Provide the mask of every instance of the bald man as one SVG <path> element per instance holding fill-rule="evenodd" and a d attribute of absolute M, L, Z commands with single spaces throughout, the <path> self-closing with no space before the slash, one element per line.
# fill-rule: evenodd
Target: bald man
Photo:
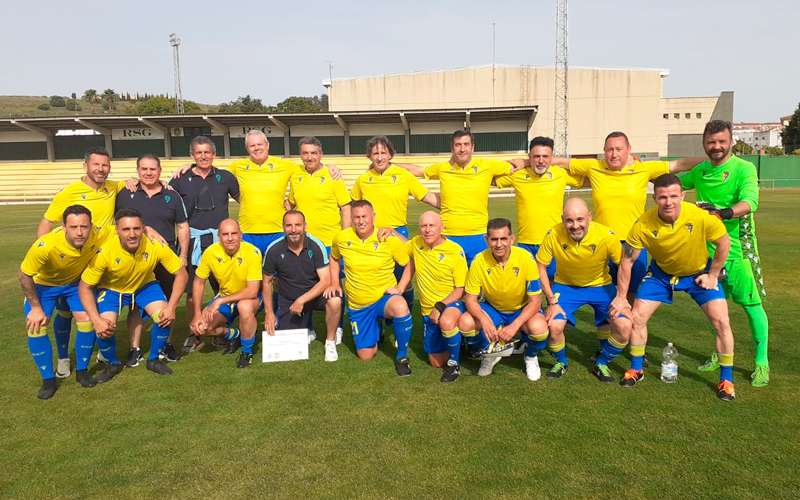
<path fill-rule="evenodd" d="M 261 253 L 257 247 L 242 240 L 242 233 L 238 222 L 227 217 L 218 225 L 219 241 L 209 246 L 203 253 L 196 271 L 192 289 L 194 313 L 190 328 L 193 334 L 186 341 L 185 348 L 190 351 L 195 349 L 201 342 L 202 336 L 223 336 L 229 342 L 223 354 L 234 353 L 241 344 L 242 350 L 236 367 L 244 368 L 252 364 L 253 348 L 257 324 L 256 316 L 261 305 L 259 293 L 262 280 Z M 200 305 L 202 301 L 206 283 L 210 276 L 214 276 L 219 283 L 219 293 L 201 310 Z M 234 327 L 234 322 L 238 316 L 238 329 Z"/>
<path fill-rule="evenodd" d="M 462 247 L 442 235 L 443 225 L 440 215 L 433 211 L 426 211 L 420 216 L 419 223 L 420 234 L 406 242 L 406 250 L 410 259 L 397 287 L 403 292 L 408 286 L 412 277 L 416 274 L 416 283 L 419 296 L 424 328 L 424 348 L 433 367 L 443 368 L 441 381 L 447 383 L 455 381 L 460 373 L 459 363 L 461 336 L 458 326 L 458 319 L 465 310 L 462 300 L 467 272 L 466 259 Z"/>
<path fill-rule="evenodd" d="M 561 218 L 563 222 L 548 230 L 536 255 L 536 261 L 539 268 L 541 287 L 548 303 L 546 313 L 550 334 L 548 347 L 556 359 L 556 363 L 546 375 L 550 378 L 559 378 L 567 372 L 568 362 L 565 346 L 565 331 L 567 323 L 575 327 L 575 310 L 589 304 L 595 312 L 595 326 L 599 329 L 611 329 L 611 336 L 601 342 L 600 354 L 591 372 L 602 382 L 614 382 L 607 364 L 624 349 L 630 338 L 632 326 L 629 311 L 609 317 L 609 305 L 617 293 L 609 272 L 609 262 L 619 265 L 621 258 L 620 238 L 610 228 L 592 221 L 592 215 L 584 199 L 572 197 L 567 200 Z M 552 286 L 545 270 L 555 260 L 556 272 Z"/>

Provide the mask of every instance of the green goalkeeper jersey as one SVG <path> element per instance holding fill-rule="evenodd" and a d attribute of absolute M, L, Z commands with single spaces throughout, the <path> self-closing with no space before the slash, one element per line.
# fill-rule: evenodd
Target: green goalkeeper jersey
<path fill-rule="evenodd" d="M 731 240 L 731 246 L 728 261 L 746 259 L 755 264 L 758 260 L 758 254 L 753 213 L 757 210 L 759 201 L 758 178 L 756 169 L 753 164 L 734 155 L 722 165 L 714 166 L 707 160 L 698 165 L 681 177 L 683 189 L 696 189 L 697 200 L 709 203 L 720 209 L 733 207 L 736 203 L 744 201 L 750 206 L 751 212 L 744 216 L 723 221 Z"/>

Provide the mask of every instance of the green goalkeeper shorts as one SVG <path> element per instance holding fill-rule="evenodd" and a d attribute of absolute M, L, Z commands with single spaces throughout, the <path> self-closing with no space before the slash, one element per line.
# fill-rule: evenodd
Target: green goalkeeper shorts
<path fill-rule="evenodd" d="M 762 300 L 753 272 L 750 261 L 745 259 L 726 261 L 725 268 L 727 275 L 726 279 L 722 283 L 726 297 L 732 300 L 737 304 L 745 306 L 761 304 Z"/>

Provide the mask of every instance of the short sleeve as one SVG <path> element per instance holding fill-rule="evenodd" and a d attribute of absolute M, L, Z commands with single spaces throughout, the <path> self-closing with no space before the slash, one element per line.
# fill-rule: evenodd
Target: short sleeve
<path fill-rule="evenodd" d="M 555 237 L 554 236 L 552 229 L 547 231 L 547 233 L 539 248 L 535 257 L 536 261 L 546 266 L 550 264 L 553 258 L 553 253 L 552 248 Z"/>
<path fill-rule="evenodd" d="M 647 171 L 649 175 L 650 180 L 653 180 L 664 174 L 668 174 L 670 170 L 668 161 L 646 161 L 641 164 Z"/>
<path fill-rule="evenodd" d="M 361 177 L 360 175 L 356 180 L 351 191 L 351 198 L 354 200 L 359 200 L 363 199 L 363 194 L 360 185 L 362 181 L 363 173 Z"/>
<path fill-rule="evenodd" d="M 262 271 L 263 269 L 263 274 L 271 276 L 276 276 L 277 270 L 273 257 L 274 253 L 269 247 L 264 255 L 263 264 Z"/>
<path fill-rule="evenodd" d="M 167 245 L 157 244 L 159 248 L 159 260 L 162 266 L 171 274 L 177 273 L 183 265 L 180 259 Z"/>
<path fill-rule="evenodd" d="M 695 175 L 696 167 L 684 173 L 678 175 L 681 182 L 681 187 L 685 190 L 690 189 L 694 189 L 696 185 Z"/>
<path fill-rule="evenodd" d="M 339 250 L 339 246 L 338 244 L 340 237 L 338 233 L 334 238 L 332 242 L 331 249 L 331 257 L 337 260 L 341 260 L 341 254 Z"/>
<path fill-rule="evenodd" d="M 295 193 L 295 184 L 296 182 L 294 174 L 290 179 L 289 186 L 288 200 L 289 202 L 292 206 L 296 206 L 297 205 Z"/>
<path fill-rule="evenodd" d="M 249 250 L 248 249 L 247 264 L 248 264 L 246 276 L 246 281 L 261 281 L 263 277 L 261 266 L 261 254 L 258 248 L 254 248 Z"/>
<path fill-rule="evenodd" d="M 705 227 L 705 236 L 707 241 L 715 241 L 727 235 L 727 231 L 724 225 L 720 219 L 706 212 L 702 214 L 705 221 L 704 225 Z"/>
<path fill-rule="evenodd" d="M 35 276 L 46 263 L 48 259 L 49 247 L 41 237 L 30 247 L 23 260 L 20 266 L 20 270 L 25 274 L 29 276 Z"/>
<path fill-rule="evenodd" d="M 436 164 L 430 165 L 424 169 L 424 177 L 427 179 L 438 179 L 440 172 L 442 163 L 438 163 Z"/>
<path fill-rule="evenodd" d="M 225 176 L 228 178 L 229 194 L 233 199 L 239 200 L 240 194 L 240 190 L 238 181 L 235 176 L 231 172 L 225 171 L 227 175 Z"/>
<path fill-rule="evenodd" d="M 609 230 L 609 235 L 607 239 L 608 256 L 611 261 L 616 264 L 619 265 L 621 261 L 622 251 L 621 243 L 614 232 L 615 231 Z"/>
<path fill-rule="evenodd" d="M 455 287 L 464 287 L 466 283 L 467 275 L 468 271 L 466 261 L 462 251 L 458 251 L 460 252 L 455 256 L 455 264 L 453 270 L 453 278 Z"/>
<path fill-rule="evenodd" d="M 626 243 L 632 247 L 636 249 L 641 249 L 644 247 L 644 243 L 642 223 L 639 218 L 634 224 L 628 234 L 626 239 Z"/>
<path fill-rule="evenodd" d="M 536 279 L 528 281 L 526 290 L 528 295 L 536 295 L 541 294 L 541 285 L 538 276 Z"/>
<path fill-rule="evenodd" d="M 506 188 L 513 187 L 513 180 L 511 175 L 503 175 L 495 178 L 495 185 L 499 188 Z"/>
<path fill-rule="evenodd" d="M 584 177 L 580 175 L 573 175 L 566 170 L 565 172 L 566 185 L 575 188 L 579 188 L 583 186 L 585 181 Z"/>
<path fill-rule="evenodd" d="M 478 259 L 473 261 L 473 262 L 468 271 L 465 286 L 465 292 L 471 295 L 479 296 L 481 292 L 481 276 L 482 270 Z"/>
<path fill-rule="evenodd" d="M 592 169 L 599 168 L 601 161 L 596 159 L 571 159 L 569 162 L 569 171 L 571 175 L 576 176 L 588 176 Z"/>
<path fill-rule="evenodd" d="M 175 207 L 175 223 L 178 224 L 188 222 L 188 216 L 183 199 L 179 196 L 177 196 Z"/>
<path fill-rule="evenodd" d="M 91 260 L 87 267 L 81 275 L 81 280 L 90 285 L 97 285 L 102 277 L 107 267 L 107 265 L 104 253 L 100 250 Z"/>
<path fill-rule="evenodd" d="M 489 159 L 484 161 L 488 163 L 489 168 L 493 176 L 498 176 L 509 175 L 513 172 L 512 165 L 508 162 L 503 160 Z"/>
<path fill-rule="evenodd" d="M 409 256 L 406 249 L 406 243 L 395 237 L 390 237 L 386 240 L 392 247 L 392 257 L 399 265 L 404 266 L 409 263 Z"/>
<path fill-rule="evenodd" d="M 525 278 L 528 283 L 535 280 L 538 281 L 539 279 L 539 274 L 538 267 L 535 262 L 533 257 L 525 250 L 524 260 L 526 268 L 525 271 Z"/>
<path fill-rule="evenodd" d="M 333 180 L 333 187 L 334 195 L 337 201 L 338 206 L 342 207 L 342 206 L 346 205 L 352 201 L 349 192 L 348 192 L 343 180 Z"/>
<path fill-rule="evenodd" d="M 202 279 L 208 279 L 211 273 L 209 262 L 211 255 L 208 249 L 202 253 L 202 255 L 198 266 L 195 271 L 195 276 L 196 276 Z"/>
<path fill-rule="evenodd" d="M 416 200 L 420 201 L 428 194 L 428 190 L 422 184 L 419 179 L 407 172 L 403 174 L 406 179 L 408 183 L 410 193 Z"/>
<path fill-rule="evenodd" d="M 44 215 L 44 218 L 53 223 L 57 223 L 62 220 L 63 212 L 66 208 L 65 201 L 66 194 L 64 190 L 57 193 L 49 205 Z"/>

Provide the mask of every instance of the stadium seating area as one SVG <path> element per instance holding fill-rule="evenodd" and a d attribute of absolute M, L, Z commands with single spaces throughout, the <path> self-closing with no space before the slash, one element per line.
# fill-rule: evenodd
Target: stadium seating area
<path fill-rule="evenodd" d="M 65 185 L 79 178 L 83 173 L 83 164 L 79 161 L 72 162 L 31 162 L 4 164 L 0 170 L 0 203 L 19 202 L 44 202 L 50 200 L 55 193 Z M 369 162 L 366 158 L 354 156 L 325 156 L 324 163 L 337 165 L 343 172 L 345 182 L 350 188 L 357 176 L 367 169 Z M 112 160 L 111 179 L 124 179 L 136 176 L 134 160 Z M 395 157 L 395 162 L 404 163 L 412 163 L 424 166 L 447 160 L 450 155 L 433 155 L 427 156 Z M 167 177 L 179 166 L 189 162 L 188 158 L 162 161 L 163 172 L 162 177 Z M 493 155 L 491 157 L 507 159 L 520 157 L 520 153 Z M 214 165 L 221 167 L 225 166 L 235 160 L 218 158 Z M 424 182 L 428 188 L 438 190 L 438 182 Z M 299 157 L 292 160 L 300 163 Z"/>

